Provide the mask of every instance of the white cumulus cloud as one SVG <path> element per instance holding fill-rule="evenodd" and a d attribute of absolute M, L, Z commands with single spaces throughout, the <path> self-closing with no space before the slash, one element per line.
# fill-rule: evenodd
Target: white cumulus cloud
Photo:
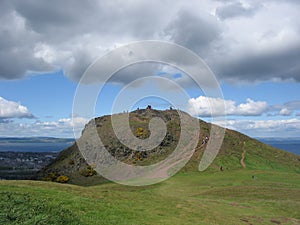
<path fill-rule="evenodd" d="M 292 111 L 287 108 L 282 108 L 279 113 L 279 114 L 283 116 L 287 116 L 291 115 Z"/>
<path fill-rule="evenodd" d="M 249 98 L 247 99 L 246 103 L 237 104 L 234 100 L 225 100 L 221 98 L 215 98 L 203 96 L 199 96 L 198 98 L 193 98 L 189 99 L 188 104 L 188 110 L 192 115 L 197 116 L 201 116 L 205 117 L 216 116 L 235 115 L 242 116 L 260 116 L 268 110 L 268 106 L 267 102 L 263 101 L 255 101 Z"/>
<path fill-rule="evenodd" d="M 27 107 L 22 105 L 19 103 L 12 101 L 7 100 L 1 97 L 0 98 L 0 119 L 17 118 L 34 118 L 34 115 L 29 111 Z"/>

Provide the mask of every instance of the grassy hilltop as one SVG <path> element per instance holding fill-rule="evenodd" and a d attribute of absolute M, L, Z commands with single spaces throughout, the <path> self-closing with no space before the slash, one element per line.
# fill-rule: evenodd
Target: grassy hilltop
<path fill-rule="evenodd" d="M 110 182 L 95 173 L 92 166 L 87 164 L 78 150 L 76 144 L 61 152 L 57 159 L 39 173 L 37 177 L 40 181 L 0 181 L 0 224 L 206 224 L 236 225 L 241 224 L 300 224 L 300 157 L 296 155 L 276 149 L 235 131 L 227 130 L 220 152 L 210 167 L 204 172 L 198 172 L 198 165 L 207 143 L 202 144 L 203 139 L 208 136 L 212 125 L 199 120 L 201 131 L 197 148 L 188 164 L 177 174 L 168 180 L 154 185 L 139 187 L 126 186 Z M 104 116 L 91 121 L 86 126 L 82 134 L 88 134 L 91 125 L 96 125 L 99 134 L 107 148 L 113 156 L 129 164 L 146 165 L 160 161 L 169 155 L 179 139 L 180 124 L 177 112 L 173 110 L 160 111 L 156 110 L 140 110 L 130 113 L 130 124 L 132 132 L 141 139 L 149 137 L 148 122 L 154 116 L 160 116 L 167 124 L 167 135 L 160 145 L 145 155 L 138 151 L 132 151 L 118 141 L 114 135 L 110 121 L 111 116 Z M 62 184 L 55 182 L 46 182 L 42 180 L 60 181 L 67 184 Z M 70 180 L 62 180 L 63 175 Z"/>

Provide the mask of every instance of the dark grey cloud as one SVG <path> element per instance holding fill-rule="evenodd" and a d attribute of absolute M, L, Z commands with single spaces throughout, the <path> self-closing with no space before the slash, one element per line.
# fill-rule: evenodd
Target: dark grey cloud
<path fill-rule="evenodd" d="M 1 118 L 0 118 L 0 124 L 5 124 L 3 123 L 8 124 L 13 122 L 13 120 L 12 120 Z"/>
<path fill-rule="evenodd" d="M 288 3 L 296 4 L 300 4 L 300 1 L 298 0 L 268 0 L 266 1 L 277 3 L 285 3 L 290 4 Z"/>
<path fill-rule="evenodd" d="M 237 82 L 242 81 L 250 82 L 275 79 L 280 80 L 292 79 L 300 82 L 300 58 L 299 54 L 300 24 L 298 18 L 300 7 L 297 1 L 289 1 L 273 0 L 257 1 L 245 0 L 242 5 L 239 1 L 195 1 L 191 2 L 157 1 L 140 1 L 136 2 L 114 1 L 46 1 L 39 0 L 17 1 L 2 0 L 0 4 L 0 79 L 19 79 L 33 72 L 35 74 L 62 69 L 69 78 L 78 81 L 84 71 L 96 58 L 125 43 L 146 39 L 168 40 L 182 45 L 197 53 L 207 62 L 220 79 Z M 122 77 L 121 84 L 127 80 Z"/>
<path fill-rule="evenodd" d="M 5 79 L 17 79 L 23 77 L 32 71 L 39 72 L 51 71 L 60 68 L 64 69 L 69 76 L 77 78 L 86 68 L 95 59 L 120 43 L 125 43 L 129 41 L 144 39 L 152 39 L 160 30 L 160 26 L 165 25 L 161 21 L 165 20 L 164 11 L 167 1 L 158 8 L 158 4 L 146 1 L 133 4 L 129 4 L 122 1 L 115 2 L 107 1 L 76 1 L 68 0 L 63 2 L 59 1 L 46 1 L 30 0 L 28 1 L 4 1 L 0 3 L 1 10 L 5 12 L 0 18 L 0 47 L 2 54 L 0 60 L 0 78 Z"/>
<path fill-rule="evenodd" d="M 199 14 L 195 14 L 189 11 L 185 10 L 180 10 L 177 15 L 175 19 L 166 27 L 165 31 L 166 35 L 170 36 L 171 40 L 183 46 L 198 52 L 201 53 L 208 49 L 213 42 L 219 38 L 222 32 L 221 26 L 218 22 L 216 18 L 203 11 L 199 11 Z"/>
<path fill-rule="evenodd" d="M 216 88 L 216 82 L 210 71 L 205 64 L 200 60 L 198 56 L 184 48 L 174 44 L 164 42 L 150 41 L 144 41 L 142 42 L 136 42 L 130 45 L 125 45 L 106 55 L 93 63 L 86 72 L 82 78 L 81 83 L 102 83 L 107 81 L 111 76 L 110 82 L 127 84 L 136 79 L 149 76 L 155 75 L 159 73 L 165 72 L 166 77 L 171 78 L 172 80 L 185 86 L 188 84 L 194 85 L 196 81 L 207 88 Z M 179 73 L 185 73 L 179 79 L 172 76 Z M 166 67 L 174 67 L 173 72 L 168 69 L 166 70 Z M 190 75 L 194 78 L 187 79 Z M 115 76 L 111 77 L 114 72 Z"/>
<path fill-rule="evenodd" d="M 262 53 L 260 52 L 244 52 L 240 55 L 230 55 L 230 52 L 226 57 L 220 58 L 215 70 L 221 78 L 227 79 L 232 79 L 236 81 L 250 81 L 248 82 L 257 81 L 265 81 L 269 80 L 273 78 L 282 80 L 286 80 L 293 79 L 298 82 L 300 82 L 300 43 L 295 43 L 294 45 L 290 45 L 283 49 L 266 51 Z"/>
<path fill-rule="evenodd" d="M 144 1 L 132 3 L 127 3 L 123 1 L 91 1 L 93 0 L 81 1 L 67 0 L 63 2 L 56 0 L 50 2 L 48 1 L 28 0 L 30 1 L 15 1 L 15 9 L 22 17 L 26 18 L 26 23 L 29 28 L 42 35 L 47 35 L 50 39 L 67 41 L 64 39 L 87 34 L 101 34 L 102 38 L 112 36 L 116 39 L 116 35 L 131 36 L 138 38 L 150 38 L 164 22 L 160 21 L 165 17 L 163 14 L 167 2 L 159 4 L 154 2 Z M 118 38 L 113 41 L 118 42 Z"/>
<path fill-rule="evenodd" d="M 26 75 L 28 71 L 43 71 L 53 70 L 53 66 L 48 64 L 39 58 L 35 57 L 33 49 L 35 48 L 35 42 L 37 38 L 35 34 L 30 31 L 26 30 L 24 24 L 24 20 L 20 17 L 12 10 L 11 5 L 6 1 L 2 1 L 0 5 L 1 10 L 5 12 L 0 16 L 0 72 L 0 78 L 5 79 L 13 79 L 20 78 Z"/>
<path fill-rule="evenodd" d="M 220 7 L 216 8 L 216 14 L 221 20 L 237 17 L 246 17 L 253 16 L 256 10 L 259 9 L 259 6 L 254 6 L 246 7 L 240 2 L 233 2 L 226 5 L 224 5 Z"/>

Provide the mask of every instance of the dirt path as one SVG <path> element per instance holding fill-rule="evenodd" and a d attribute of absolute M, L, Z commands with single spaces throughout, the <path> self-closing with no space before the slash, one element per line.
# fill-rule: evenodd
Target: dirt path
<path fill-rule="evenodd" d="M 198 149 L 199 150 L 204 146 L 205 146 L 206 143 L 204 143 L 199 146 L 200 147 L 195 148 L 195 153 Z M 196 156 L 197 160 L 201 160 L 200 159 L 201 154 L 199 153 L 197 157 Z"/>
<path fill-rule="evenodd" d="M 241 164 L 243 168 L 246 168 L 246 165 L 244 161 L 246 152 L 245 145 L 245 141 L 243 144 L 243 150 L 242 157 L 240 161 Z"/>

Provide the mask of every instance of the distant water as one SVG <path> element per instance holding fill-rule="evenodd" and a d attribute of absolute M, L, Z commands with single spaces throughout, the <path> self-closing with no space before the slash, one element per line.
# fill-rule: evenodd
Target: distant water
<path fill-rule="evenodd" d="M 300 155 L 300 140 L 277 140 L 279 141 L 273 140 L 267 140 L 261 139 L 259 140 L 267 144 L 276 148 L 284 150 L 295 154 Z"/>
<path fill-rule="evenodd" d="M 38 142 L 40 143 L 36 143 L 32 142 L 34 143 L 0 143 L 0 152 L 8 151 L 19 152 L 59 152 L 73 144 L 72 142 L 56 143 L 44 143 Z"/>
<path fill-rule="evenodd" d="M 0 142 L 0 152 L 4 152 L 8 151 L 15 152 L 59 152 L 66 148 L 72 146 L 73 142 L 33 142 L 26 143 L 22 142 L 12 142 L 6 143 L 4 142 Z M 267 144 L 272 146 L 295 154 L 300 155 L 300 140 L 277 140 L 271 139 L 273 140 L 265 139 L 258 139 L 261 141 Z"/>

